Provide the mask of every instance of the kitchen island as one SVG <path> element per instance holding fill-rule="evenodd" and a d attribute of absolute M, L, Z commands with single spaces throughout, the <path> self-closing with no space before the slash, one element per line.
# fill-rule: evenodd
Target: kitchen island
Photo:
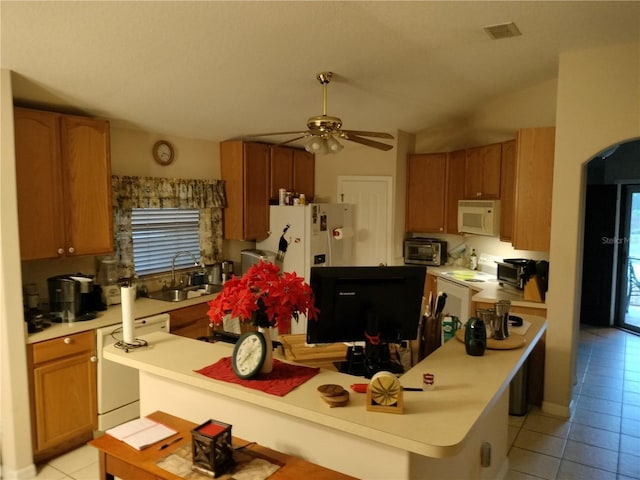
<path fill-rule="evenodd" d="M 509 383 L 546 329 L 546 319 L 533 316 L 523 316 L 531 325 L 525 336 L 524 347 L 512 350 L 487 350 L 483 357 L 466 356 L 464 344 L 452 339 L 402 376 L 400 380 L 404 387 L 420 387 L 424 372 L 434 373 L 436 389 L 432 391 L 404 392 L 404 414 L 395 414 L 367 411 L 365 395 L 351 392 L 351 402 L 343 408 L 329 408 L 321 399 L 316 387 L 328 383 L 341 385 L 346 388 L 365 379 L 323 369 L 315 376 L 282 398 L 234 384 L 213 380 L 194 371 L 231 355 L 232 345 L 201 342 L 164 333 L 155 333 L 144 336 L 150 346 L 126 353 L 111 346 L 105 348 L 104 356 L 108 359 L 140 370 L 141 415 L 146 415 L 159 409 L 199 424 L 211 418 L 233 424 L 234 434 L 272 448 L 359 478 L 382 480 L 456 478 L 474 479 L 501 478 L 507 471 L 507 444 Z M 480 453 L 483 443 L 491 447 L 490 459 L 487 466 L 481 466 Z"/>

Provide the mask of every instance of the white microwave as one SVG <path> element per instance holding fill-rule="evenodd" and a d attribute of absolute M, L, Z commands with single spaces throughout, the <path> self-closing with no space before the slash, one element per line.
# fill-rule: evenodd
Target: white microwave
<path fill-rule="evenodd" d="M 498 236 L 500 225 L 500 200 L 458 200 L 458 231 L 461 233 L 468 233 L 491 236 Z"/>

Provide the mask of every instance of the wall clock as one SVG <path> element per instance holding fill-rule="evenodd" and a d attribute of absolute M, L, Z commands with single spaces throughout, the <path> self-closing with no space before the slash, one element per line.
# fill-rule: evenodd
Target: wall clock
<path fill-rule="evenodd" d="M 170 164 L 173 162 L 175 155 L 174 147 L 169 141 L 163 140 L 158 140 L 154 145 L 152 150 L 154 159 L 158 164 L 165 166 Z"/>

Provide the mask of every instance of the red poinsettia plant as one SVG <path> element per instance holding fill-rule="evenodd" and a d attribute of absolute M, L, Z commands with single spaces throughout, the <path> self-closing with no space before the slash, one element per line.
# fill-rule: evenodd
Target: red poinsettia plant
<path fill-rule="evenodd" d="M 314 304 L 314 299 L 311 287 L 300 277 L 293 273 L 281 273 L 279 267 L 272 263 L 261 261 L 249 268 L 247 272 L 240 277 L 234 276 L 224 284 L 223 289 L 214 300 L 209 301 L 208 315 L 212 323 L 218 325 L 222 322 L 226 314 L 232 318 L 239 317 L 241 321 L 251 320 L 256 327 L 277 327 L 283 332 L 289 332 L 292 317 L 297 321 L 301 312 L 309 319 L 316 319 L 318 311 Z"/>

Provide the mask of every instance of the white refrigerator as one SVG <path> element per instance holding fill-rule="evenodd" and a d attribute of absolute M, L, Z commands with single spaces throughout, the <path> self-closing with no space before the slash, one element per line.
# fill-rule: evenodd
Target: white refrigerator
<path fill-rule="evenodd" d="M 258 242 L 255 248 L 277 252 L 276 261 L 284 272 L 293 272 L 309 281 L 311 266 L 346 266 L 352 264 L 353 238 L 353 205 L 347 204 L 312 203 L 300 206 L 270 206 L 270 217 L 269 238 Z M 306 333 L 306 319 L 302 315 L 298 323 L 292 322 L 291 333 Z"/>

